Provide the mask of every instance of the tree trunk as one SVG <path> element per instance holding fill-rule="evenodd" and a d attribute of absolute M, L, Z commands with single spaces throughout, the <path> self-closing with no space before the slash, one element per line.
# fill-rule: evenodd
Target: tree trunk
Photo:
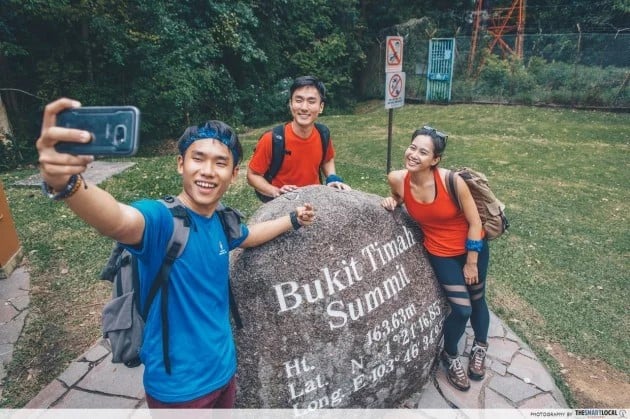
<path fill-rule="evenodd" d="M 0 142 L 4 142 L 8 141 L 6 134 L 11 134 L 11 127 L 6 110 L 0 94 Z"/>

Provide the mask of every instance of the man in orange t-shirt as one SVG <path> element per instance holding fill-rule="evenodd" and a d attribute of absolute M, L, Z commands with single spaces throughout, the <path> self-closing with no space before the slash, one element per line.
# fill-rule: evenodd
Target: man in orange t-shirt
<path fill-rule="evenodd" d="M 324 109 L 326 91 L 323 83 L 311 75 L 296 78 L 290 89 L 289 109 L 293 118 L 291 122 L 285 124 L 284 129 L 285 155 L 280 169 L 275 177 L 269 182 L 264 176 L 271 164 L 272 156 L 272 134 L 271 130 L 262 135 L 255 149 L 248 167 L 247 176 L 248 183 L 261 194 L 273 198 L 295 190 L 299 187 L 320 183 L 320 169 L 326 179 L 325 183 L 329 186 L 341 189 L 350 189 L 336 173 L 334 158 L 335 152 L 331 139 L 328 145 L 325 156 L 323 156 L 323 149 L 319 131 L 315 126 L 315 122 Z"/>

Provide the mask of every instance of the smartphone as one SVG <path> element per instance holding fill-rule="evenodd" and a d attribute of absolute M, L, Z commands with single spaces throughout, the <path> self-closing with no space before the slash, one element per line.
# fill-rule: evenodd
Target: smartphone
<path fill-rule="evenodd" d="M 129 156 L 133 155 L 137 152 L 139 141 L 140 112 L 135 106 L 96 106 L 94 107 L 84 107 L 68 109 L 58 114 L 56 118 L 56 126 L 79 129 L 89 131 L 92 135 L 92 140 L 88 143 L 61 142 L 55 145 L 56 151 L 78 155 Z"/>

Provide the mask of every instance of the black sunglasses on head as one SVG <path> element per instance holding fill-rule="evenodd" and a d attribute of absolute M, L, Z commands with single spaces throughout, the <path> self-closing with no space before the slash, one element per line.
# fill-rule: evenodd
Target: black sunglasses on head
<path fill-rule="evenodd" d="M 445 142 L 447 141 L 448 137 L 448 135 L 442 132 L 437 130 L 434 128 L 427 125 L 426 125 L 422 127 L 422 130 L 427 132 L 428 134 L 432 136 L 434 135 L 439 138 Z"/>

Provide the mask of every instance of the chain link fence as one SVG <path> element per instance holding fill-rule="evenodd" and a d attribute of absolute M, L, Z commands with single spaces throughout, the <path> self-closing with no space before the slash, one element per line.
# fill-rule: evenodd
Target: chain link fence
<path fill-rule="evenodd" d="M 469 102 L 484 101 L 532 104 L 541 103 L 593 107 L 630 108 L 630 32 L 609 33 L 528 34 L 523 36 L 523 61 L 509 59 L 497 45 L 490 54 L 488 48 L 493 38 L 488 35 L 478 37 L 475 58 L 470 60 L 472 36 L 455 36 L 454 67 L 451 102 Z M 431 32 L 429 24 L 422 18 L 398 27 L 391 33 L 384 34 L 368 56 L 368 67 L 361 82 L 362 93 L 367 98 L 383 98 L 385 74 L 385 40 L 387 35 L 404 36 L 403 70 L 406 74 L 405 96 L 407 101 L 424 102 L 427 84 L 428 51 Z M 516 41 L 515 35 L 503 35 L 502 40 L 513 49 Z"/>

